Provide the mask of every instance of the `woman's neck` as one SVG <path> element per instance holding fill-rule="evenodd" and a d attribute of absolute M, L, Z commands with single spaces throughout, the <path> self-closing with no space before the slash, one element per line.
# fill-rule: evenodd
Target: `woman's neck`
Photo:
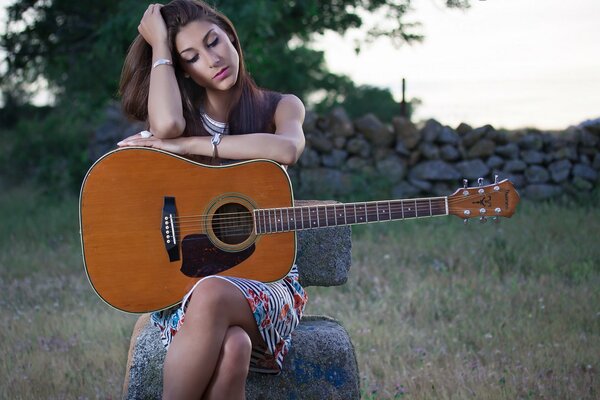
<path fill-rule="evenodd" d="M 226 91 L 207 91 L 207 93 L 205 104 L 203 105 L 204 111 L 208 116 L 217 121 L 226 122 L 228 118 L 229 108 L 231 103 L 232 93 L 231 89 Z"/>

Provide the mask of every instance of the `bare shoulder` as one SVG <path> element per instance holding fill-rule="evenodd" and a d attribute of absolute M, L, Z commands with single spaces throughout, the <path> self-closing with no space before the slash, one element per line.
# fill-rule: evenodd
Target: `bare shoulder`
<path fill-rule="evenodd" d="M 304 105 L 300 99 L 296 96 L 292 94 L 286 94 L 282 96 L 282 97 L 277 106 L 275 113 L 275 119 L 284 119 L 288 120 L 290 119 L 297 120 L 301 123 L 303 122 L 305 114 L 305 109 Z"/>

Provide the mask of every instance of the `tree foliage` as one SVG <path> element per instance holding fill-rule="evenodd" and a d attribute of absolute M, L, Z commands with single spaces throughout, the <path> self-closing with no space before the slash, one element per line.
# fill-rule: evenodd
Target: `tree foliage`
<path fill-rule="evenodd" d="M 91 2 L 82 2 L 75 0 L 17 0 L 8 9 L 8 20 L 5 33 L 0 36 L 0 45 L 7 51 L 6 62 L 8 69 L 1 82 L 2 89 L 22 96 L 28 93 L 27 87 L 43 76 L 60 102 L 78 101 L 94 107 L 115 96 L 121 67 L 127 48 L 137 33 L 137 26 L 148 3 L 137 0 L 98 0 Z M 316 90 L 334 91 L 342 85 L 347 84 L 347 80 L 328 71 L 325 65 L 323 53 L 310 48 L 310 43 L 316 34 L 332 31 L 342 34 L 351 28 L 365 28 L 365 41 L 380 36 L 387 36 L 397 44 L 422 40 L 415 23 L 405 23 L 405 17 L 411 5 L 411 0 L 257 0 L 242 2 L 235 0 L 213 0 L 214 5 L 228 16 L 236 26 L 245 52 L 248 68 L 259 85 L 304 96 Z M 362 15 L 376 12 L 385 14 L 386 25 L 365 26 Z M 447 7 L 468 7 L 468 0 L 445 0 Z"/>

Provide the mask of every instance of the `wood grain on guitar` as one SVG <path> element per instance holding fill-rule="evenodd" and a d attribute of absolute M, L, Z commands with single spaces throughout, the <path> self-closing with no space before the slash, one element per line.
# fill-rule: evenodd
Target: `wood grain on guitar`
<path fill-rule="evenodd" d="M 109 153 L 100 159 L 90 168 L 83 182 L 80 198 L 80 219 L 83 259 L 89 280 L 97 294 L 110 305 L 123 311 L 140 313 L 159 310 L 177 304 L 198 279 L 209 274 L 229 275 L 269 282 L 283 278 L 295 262 L 297 230 L 447 215 L 452 214 L 462 218 L 485 217 L 511 217 L 520 198 L 508 180 L 485 186 L 459 189 L 451 196 L 295 207 L 291 184 L 285 169 L 275 162 L 267 160 L 253 160 L 222 166 L 206 166 L 163 151 L 147 148 L 123 148 Z"/>

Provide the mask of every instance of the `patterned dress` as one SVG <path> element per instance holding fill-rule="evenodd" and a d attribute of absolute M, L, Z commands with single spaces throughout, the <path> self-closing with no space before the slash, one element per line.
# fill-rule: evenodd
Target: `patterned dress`
<path fill-rule="evenodd" d="M 206 279 L 222 279 L 231 283 L 241 291 L 247 300 L 256 322 L 260 334 L 268 348 L 253 347 L 250 364 L 251 371 L 273 374 L 280 373 L 284 357 L 290 349 L 291 343 L 291 333 L 299 324 L 307 299 L 307 295 L 298 281 L 298 268 L 294 265 L 288 275 L 281 280 L 271 283 L 264 283 L 257 281 L 232 277 L 220 276 L 209 276 L 200 280 L 196 285 Z M 151 322 L 160 329 L 162 343 L 167 348 L 185 320 L 185 311 L 189 302 L 190 297 L 196 286 L 185 296 L 181 305 L 157 312 L 151 314 Z"/>
<path fill-rule="evenodd" d="M 298 280 L 298 271 L 295 264 L 286 277 L 276 282 L 268 283 L 239 278 L 222 276 L 209 276 L 201 279 L 186 295 L 180 305 L 151 314 L 151 322 L 160 329 L 162 342 L 167 349 L 184 322 L 186 309 L 191 295 L 198 284 L 205 279 L 220 279 L 228 281 L 240 290 L 247 300 L 256 322 L 259 331 L 267 347 L 263 348 L 256 347 L 252 349 L 250 367 L 251 371 L 273 374 L 280 374 L 284 357 L 290 349 L 291 343 L 291 333 L 299 324 L 307 299 L 307 295 Z M 204 113 L 202 117 L 205 129 L 213 136 L 217 132 L 223 134 L 228 134 L 227 124 L 213 120 Z"/>

